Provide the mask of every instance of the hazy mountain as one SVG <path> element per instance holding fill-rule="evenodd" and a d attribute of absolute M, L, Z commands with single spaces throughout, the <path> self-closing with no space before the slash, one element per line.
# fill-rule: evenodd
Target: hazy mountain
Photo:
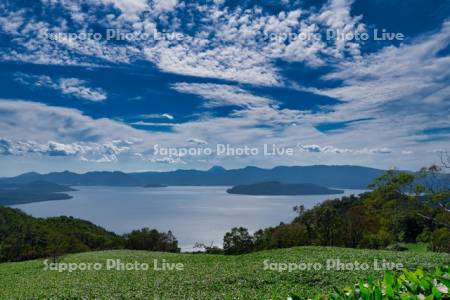
<path fill-rule="evenodd" d="M 280 166 L 272 169 L 263 169 L 255 167 L 248 167 L 241 169 L 226 170 L 215 167 L 207 171 L 189 170 L 180 170 L 169 172 L 159 172 L 131 173 L 130 175 L 147 183 L 159 183 L 169 185 L 202 185 L 206 186 L 217 185 L 233 186 L 236 185 L 249 184 L 266 181 L 276 181 L 284 183 L 310 183 L 329 187 L 361 189 L 366 188 L 369 183 L 375 178 L 383 174 L 382 170 L 364 167 L 352 166 L 302 166 L 284 167 Z"/>
<path fill-rule="evenodd" d="M 0 182 L 0 205 L 11 205 L 28 203 L 33 202 L 57 200 L 63 200 L 72 198 L 73 197 L 63 192 L 76 191 L 70 187 L 61 185 L 55 183 L 43 181 L 34 181 L 22 183 L 10 183 Z M 30 179 L 32 177 L 25 177 Z"/>
<path fill-rule="evenodd" d="M 168 186 L 161 184 L 160 184 L 148 184 L 143 187 L 148 188 L 163 188 Z"/>
<path fill-rule="evenodd" d="M 341 194 L 345 191 L 342 190 L 332 189 L 318 185 L 305 183 L 301 184 L 283 184 L 279 182 L 263 182 L 259 183 L 245 185 L 239 185 L 227 190 L 227 192 L 231 194 L 254 195 L 320 195 Z"/>
<path fill-rule="evenodd" d="M 114 172 L 90 172 L 83 174 L 79 174 L 67 171 L 62 172 L 54 172 L 47 174 L 41 174 L 33 172 L 23 174 L 16 177 L 2 179 L 0 182 L 15 183 L 26 183 L 32 181 L 42 181 L 51 182 L 64 185 L 77 186 L 99 186 L 103 185 L 108 186 L 139 186 L 143 183 L 136 178 L 135 178 L 125 173 L 116 171 Z"/>
<path fill-rule="evenodd" d="M 135 173 L 113 172 L 90 172 L 83 174 L 68 172 L 55 172 L 47 174 L 27 173 L 11 178 L 4 178 L 0 182 L 9 183 L 25 183 L 40 180 L 64 185 L 81 186 L 93 186 L 97 185 L 114 186 L 141 186 L 158 184 L 172 186 L 229 186 L 251 184 L 259 182 L 275 181 L 283 183 L 307 183 L 330 187 L 353 189 L 364 189 L 375 178 L 383 174 L 383 170 L 357 166 L 334 166 L 317 165 L 313 166 L 281 166 L 270 169 L 265 169 L 254 167 L 227 170 L 217 166 L 205 171 L 193 170 L 180 170 L 165 172 L 145 172 Z"/>

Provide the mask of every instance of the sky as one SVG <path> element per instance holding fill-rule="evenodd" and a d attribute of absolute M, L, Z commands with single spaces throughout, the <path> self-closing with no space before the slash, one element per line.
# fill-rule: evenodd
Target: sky
<path fill-rule="evenodd" d="M 0 0 L 0 176 L 11 176 L 26 172 L 113 170 L 130 171 L 189 169 L 207 169 L 218 165 L 227 168 L 239 168 L 251 165 L 268 168 L 280 165 L 344 164 L 413 170 L 439 161 L 439 153 L 450 149 L 450 2 L 445 0 L 379 0 L 369 1 L 333 0 L 253 1 L 218 0 L 204 1 L 163 0 Z"/>

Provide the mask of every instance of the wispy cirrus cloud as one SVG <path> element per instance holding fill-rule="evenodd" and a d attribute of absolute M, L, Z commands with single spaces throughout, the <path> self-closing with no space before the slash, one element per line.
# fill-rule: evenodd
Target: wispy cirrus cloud
<path fill-rule="evenodd" d="M 449 107 L 446 99 L 450 96 L 448 88 L 448 78 L 450 74 L 450 57 L 439 53 L 450 45 L 450 22 L 445 22 L 439 31 L 418 38 L 412 43 L 386 47 L 375 53 L 365 55 L 360 61 L 350 62 L 342 62 L 337 66 L 337 70 L 324 76 L 324 80 L 343 80 L 343 85 L 339 87 L 330 89 L 309 89 L 310 91 L 348 101 L 348 103 L 337 107 L 336 111 L 342 114 L 361 115 L 368 111 L 383 107 L 390 109 L 385 103 L 401 101 L 406 108 L 402 111 L 410 113 L 420 107 L 420 111 L 432 109 L 437 106 Z"/>
<path fill-rule="evenodd" d="M 236 86 L 222 84 L 202 83 L 175 83 L 172 88 L 179 92 L 198 95 L 206 101 L 202 106 L 209 108 L 225 106 L 252 107 L 264 106 L 275 103 L 273 100 L 266 98 L 254 95 Z"/>
<path fill-rule="evenodd" d="M 104 118 L 95 119 L 85 115 L 80 111 L 76 109 L 60 107 L 50 106 L 40 103 L 28 101 L 0 99 L 0 113 L 2 117 L 0 120 L 0 137 L 12 140 L 33 140 L 39 143 L 44 143 L 50 141 L 57 141 L 64 144 L 68 144 L 77 142 L 81 140 L 88 142 L 101 143 L 113 140 L 141 140 L 146 136 L 145 133 L 136 130 L 131 127 L 119 122 Z"/>
<path fill-rule="evenodd" d="M 164 119 L 173 120 L 175 119 L 174 116 L 168 113 L 165 113 L 161 114 L 146 114 L 140 115 L 137 117 L 144 119 Z"/>

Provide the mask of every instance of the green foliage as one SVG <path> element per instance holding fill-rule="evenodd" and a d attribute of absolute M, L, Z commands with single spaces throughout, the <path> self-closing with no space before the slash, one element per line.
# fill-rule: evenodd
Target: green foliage
<path fill-rule="evenodd" d="M 178 243 L 175 237 L 170 230 L 168 233 L 161 233 L 154 229 L 150 230 L 149 228 L 144 228 L 140 230 L 135 230 L 125 236 L 127 249 L 138 250 L 160 251 L 169 252 L 180 252 L 180 248 L 178 248 Z"/>
<path fill-rule="evenodd" d="M 425 228 L 422 232 L 422 233 L 417 236 L 416 241 L 419 243 L 428 243 L 430 242 L 432 233 L 430 229 L 429 228 Z"/>
<path fill-rule="evenodd" d="M 366 281 L 361 281 L 354 287 L 341 289 L 327 295 L 316 296 L 316 299 L 351 300 L 369 300 L 394 299 L 392 300 L 422 299 L 433 300 L 448 299 L 450 296 L 449 292 L 450 288 L 450 271 L 448 267 L 439 267 L 433 272 L 425 272 L 421 269 L 417 269 L 414 273 L 406 270 L 399 275 L 389 272 L 385 272 L 383 280 L 375 280 L 371 277 Z M 292 296 L 293 299 L 299 299 L 298 296 Z"/>
<path fill-rule="evenodd" d="M 386 250 L 397 251 L 406 251 L 409 249 L 406 246 L 400 243 L 394 243 L 396 244 L 392 244 L 387 247 L 386 246 Z"/>
<path fill-rule="evenodd" d="M 366 234 L 359 244 L 362 248 L 381 249 L 387 248 L 395 239 L 392 234 L 387 231 L 383 229 L 381 229 L 374 233 L 370 233 Z"/>
<path fill-rule="evenodd" d="M 410 188 L 406 191 L 412 191 L 413 184 L 415 177 L 413 174 L 405 172 L 400 172 L 394 169 L 392 169 L 387 171 L 381 176 L 375 179 L 373 183 L 369 185 L 369 188 L 379 191 L 386 194 L 393 193 L 400 193 L 404 192 L 408 188 Z"/>
<path fill-rule="evenodd" d="M 59 217 L 44 219 L 34 218 L 24 213 L 19 210 L 5 207 L 0 207 L 0 262 L 5 261 L 17 261 L 37 258 L 40 257 L 52 257 L 55 259 L 63 254 L 95 250 L 113 249 L 122 248 L 124 243 L 123 238 L 105 230 L 87 221 L 82 220 L 69 217 Z"/>
<path fill-rule="evenodd" d="M 248 230 L 242 227 L 234 227 L 231 231 L 225 234 L 224 239 L 223 249 L 225 254 L 235 255 L 239 254 L 248 253 L 253 250 L 253 243 L 252 238 L 248 232 Z"/>
<path fill-rule="evenodd" d="M 43 257 L 52 257 L 55 262 L 63 254 L 100 250 L 119 249 L 126 248 L 158 251 L 179 252 L 177 241 L 171 232 L 161 233 L 156 230 L 143 229 L 134 231 L 128 235 L 120 236 L 106 230 L 87 221 L 66 216 L 43 219 L 30 216 L 19 210 L 0 206 L 0 262 L 28 260 Z"/>
<path fill-rule="evenodd" d="M 340 288 L 348 286 L 367 278 L 382 279 L 384 272 L 373 269 L 352 271 L 322 270 L 297 270 L 290 272 L 281 272 L 264 269 L 264 261 L 290 263 L 319 263 L 325 265 L 327 259 L 339 259 L 344 262 L 357 262 L 372 264 L 374 259 L 400 263 L 412 271 L 421 266 L 428 272 L 438 266 L 450 263 L 450 255 L 442 253 L 421 253 L 318 247 L 302 247 L 295 248 L 271 250 L 236 256 L 197 254 L 178 254 L 157 252 L 122 250 L 90 252 L 64 256 L 59 262 L 66 263 L 105 263 L 106 259 L 119 259 L 125 263 L 148 263 L 151 268 L 147 271 L 114 271 L 110 270 L 62 272 L 54 271 L 43 271 L 43 260 L 0 264 L 0 299 L 143 299 L 223 299 L 244 300 L 259 299 L 286 300 L 290 294 L 298 295 L 300 299 L 309 299 L 319 293 L 332 293 L 335 287 Z M 184 271 L 154 271 L 153 264 L 155 259 L 159 261 L 165 260 L 171 263 L 184 263 Z"/>
<path fill-rule="evenodd" d="M 441 252 L 445 252 L 450 253 L 450 230 L 446 228 L 442 228 L 435 230 L 432 235 L 431 242 L 431 250 Z"/>

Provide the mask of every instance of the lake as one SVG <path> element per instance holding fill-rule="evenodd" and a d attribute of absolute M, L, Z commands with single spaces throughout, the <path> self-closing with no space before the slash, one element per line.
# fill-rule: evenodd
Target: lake
<path fill-rule="evenodd" d="M 209 245 L 213 244 L 221 247 L 224 234 L 235 226 L 242 226 L 248 228 L 251 232 L 265 227 L 277 225 L 281 222 L 290 222 L 296 216 L 292 209 L 296 205 L 304 205 L 307 209 L 327 199 L 342 197 L 342 195 L 272 196 L 262 196 L 232 195 L 225 192 L 228 187 L 177 187 L 155 188 L 129 187 L 97 187 L 75 187 L 77 191 L 68 193 L 75 198 L 67 200 L 38 202 L 14 206 L 36 217 L 45 217 L 65 215 L 88 220 L 109 230 L 120 234 L 144 227 L 154 228 L 164 231 L 171 230 L 178 239 L 180 247 L 185 251 L 191 251 L 196 242 L 201 242 Z M 357 194 L 364 192 L 363 190 L 346 190 L 344 195 Z"/>

